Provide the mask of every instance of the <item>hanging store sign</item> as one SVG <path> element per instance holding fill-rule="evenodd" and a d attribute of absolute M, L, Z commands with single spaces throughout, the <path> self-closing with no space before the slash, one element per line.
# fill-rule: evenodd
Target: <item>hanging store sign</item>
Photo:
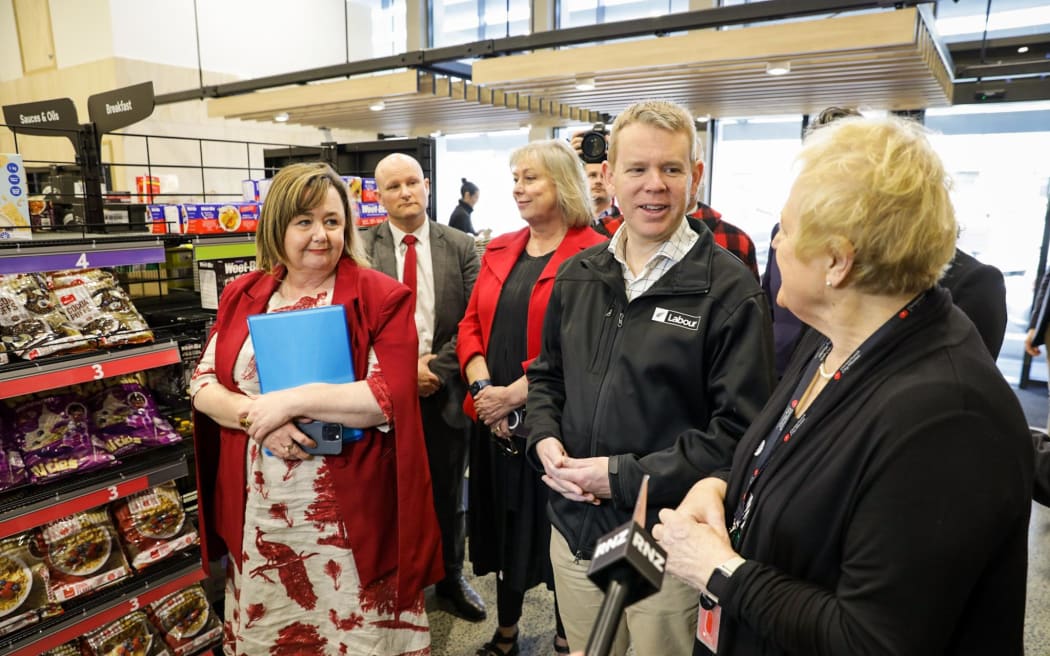
<path fill-rule="evenodd" d="M 30 135 L 55 136 L 66 136 L 75 140 L 75 134 L 79 127 L 76 107 L 70 98 L 58 98 L 49 100 L 3 106 L 4 121 L 14 132 Z"/>
<path fill-rule="evenodd" d="M 133 124 L 148 117 L 152 114 L 155 104 L 154 88 L 152 81 L 93 95 L 88 98 L 89 120 L 95 124 L 99 133 L 107 133 Z"/>

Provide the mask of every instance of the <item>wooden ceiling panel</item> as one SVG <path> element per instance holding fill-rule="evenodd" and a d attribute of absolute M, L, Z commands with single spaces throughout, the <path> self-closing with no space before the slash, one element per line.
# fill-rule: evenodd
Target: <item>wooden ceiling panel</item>
<path fill-rule="evenodd" d="M 952 96 L 951 63 L 940 54 L 924 9 L 906 9 L 716 31 L 708 29 L 675 36 L 543 51 L 475 61 L 471 82 L 411 69 L 388 74 L 253 93 L 208 101 L 209 115 L 271 122 L 276 112 L 288 112 L 291 123 L 416 136 L 440 129 L 447 133 L 513 128 L 528 124 L 550 126 L 598 121 L 602 113 L 614 115 L 642 97 L 676 100 L 697 114 L 721 117 L 818 112 L 831 104 L 891 109 L 913 109 L 948 105 Z M 790 61 L 790 73 L 781 77 L 766 74 L 766 64 Z M 577 77 L 595 77 L 597 88 L 587 91 L 576 90 Z M 371 112 L 369 106 L 382 99 L 385 109 Z"/>
<path fill-rule="evenodd" d="M 924 10 L 909 9 L 718 31 L 700 31 L 683 35 L 542 52 L 482 60 L 474 64 L 474 81 L 486 86 L 577 105 L 614 115 L 639 98 L 676 100 L 698 114 L 730 116 L 817 112 L 830 104 L 862 105 L 891 109 L 944 106 L 950 103 L 952 85 L 948 65 L 938 53 Z M 790 61 L 791 72 L 781 77 L 766 74 L 766 64 Z M 596 89 L 576 91 L 576 78 L 595 77 Z"/>

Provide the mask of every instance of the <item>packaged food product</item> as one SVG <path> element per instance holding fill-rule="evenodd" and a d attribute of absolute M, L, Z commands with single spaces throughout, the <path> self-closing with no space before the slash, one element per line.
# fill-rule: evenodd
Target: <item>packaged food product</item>
<path fill-rule="evenodd" d="M 183 509 L 181 497 L 174 483 L 168 482 L 146 491 L 134 494 L 113 503 L 111 507 L 118 531 L 130 557 L 132 566 L 137 570 L 164 559 L 199 542 L 198 534 Z"/>
<path fill-rule="evenodd" d="M 94 656 L 170 656 L 171 652 L 167 649 L 163 640 L 158 635 L 143 611 L 134 611 L 129 614 L 101 628 L 86 635 L 84 641 L 88 648 L 89 653 Z"/>
<path fill-rule="evenodd" d="M 117 462 L 113 455 L 107 452 L 96 436 L 86 400 L 71 391 L 37 398 L 23 397 L 6 400 L 14 415 L 14 436 L 32 482 L 46 481 L 71 474 L 109 466 Z"/>
<path fill-rule="evenodd" d="M 231 232 L 252 232 L 256 230 L 260 213 L 260 207 L 258 203 L 233 202 L 231 203 L 188 203 L 182 205 L 182 212 L 184 232 L 194 234 L 219 234 Z"/>
<path fill-rule="evenodd" d="M 196 584 L 188 588 L 175 592 L 148 606 L 146 610 L 168 645 L 176 656 L 195 653 L 204 647 L 215 642 L 220 638 L 222 630 L 220 622 L 213 612 L 203 589 Z"/>
<path fill-rule="evenodd" d="M 80 641 L 78 639 L 60 645 L 44 652 L 41 656 L 82 656 L 83 653 L 80 647 Z"/>
<path fill-rule="evenodd" d="M 0 239 L 32 239 L 28 206 L 27 185 L 27 177 L 22 158 L 20 154 L 0 154 L 0 214 Z"/>
<path fill-rule="evenodd" d="M 61 613 L 61 607 L 49 602 L 47 594 L 48 571 L 28 532 L 0 540 L 0 635 L 5 635 L 20 628 L 37 622 L 42 618 Z"/>
<path fill-rule="evenodd" d="M 39 541 L 49 572 L 48 596 L 54 602 L 66 601 L 109 585 L 130 575 L 130 569 L 122 551 L 116 541 L 116 532 L 104 508 L 96 508 L 47 524 L 39 529 Z"/>
<path fill-rule="evenodd" d="M 49 290 L 46 278 L 39 273 L 0 275 L 0 339 L 4 350 L 26 359 L 34 359 L 49 354 L 87 348 L 91 345 L 75 326 L 71 324 L 58 308 Z"/>
<path fill-rule="evenodd" d="M 80 642 L 79 639 L 65 643 L 44 652 L 41 656 L 82 656 L 83 653 L 80 647 Z"/>
<path fill-rule="evenodd" d="M 121 456 L 150 447 L 165 445 L 180 441 L 181 437 L 158 411 L 151 393 L 142 383 L 142 376 L 138 374 L 107 379 L 91 398 L 92 417 L 102 444 L 107 451 L 115 456 Z"/>
<path fill-rule="evenodd" d="M 85 335 L 96 340 L 103 346 L 150 342 L 154 339 L 152 332 L 114 276 L 110 272 L 100 269 L 85 269 L 76 271 L 70 270 L 52 272 L 48 274 L 49 283 L 58 302 L 58 306 L 72 324 Z"/>

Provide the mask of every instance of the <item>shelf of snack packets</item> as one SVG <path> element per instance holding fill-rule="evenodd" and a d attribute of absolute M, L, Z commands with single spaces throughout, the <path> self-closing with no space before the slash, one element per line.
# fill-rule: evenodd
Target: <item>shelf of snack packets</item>
<path fill-rule="evenodd" d="M 79 644 L 77 654 L 190 654 L 217 640 L 220 626 L 203 591 L 196 585 L 204 576 L 200 563 L 199 536 L 173 480 L 106 504 L 73 514 L 0 540 L 0 654 L 38 654 L 71 641 Z"/>
<path fill-rule="evenodd" d="M 136 654 L 192 654 L 218 641 L 220 626 L 197 582 L 204 578 L 196 530 L 175 481 L 194 499 L 188 420 L 169 422 L 171 397 L 185 396 L 185 371 L 180 353 L 193 341 L 179 336 L 154 344 L 154 333 L 110 271 L 98 269 L 0 274 L 0 654 Z"/>

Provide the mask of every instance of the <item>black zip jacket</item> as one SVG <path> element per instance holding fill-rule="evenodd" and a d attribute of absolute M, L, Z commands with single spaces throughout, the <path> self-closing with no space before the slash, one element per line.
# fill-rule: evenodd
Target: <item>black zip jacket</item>
<path fill-rule="evenodd" d="M 772 337 L 768 306 L 751 272 L 731 254 L 715 245 L 709 229 L 699 228 L 700 238 L 681 261 L 670 268 L 649 290 L 628 304 L 621 266 L 603 243 L 567 260 L 559 271 L 545 317 L 541 353 L 528 370 L 529 389 L 527 405 L 528 455 L 534 466 L 541 469 L 534 447 L 543 437 L 558 437 L 571 457 L 609 456 L 611 496 L 598 506 L 571 501 L 551 490 L 548 515 L 578 557 L 589 559 L 597 538 L 630 519 L 643 474 L 651 475 L 647 525 L 654 524 L 659 508 L 676 506 L 696 481 L 730 463 L 737 442 L 768 398 L 774 383 Z"/>

